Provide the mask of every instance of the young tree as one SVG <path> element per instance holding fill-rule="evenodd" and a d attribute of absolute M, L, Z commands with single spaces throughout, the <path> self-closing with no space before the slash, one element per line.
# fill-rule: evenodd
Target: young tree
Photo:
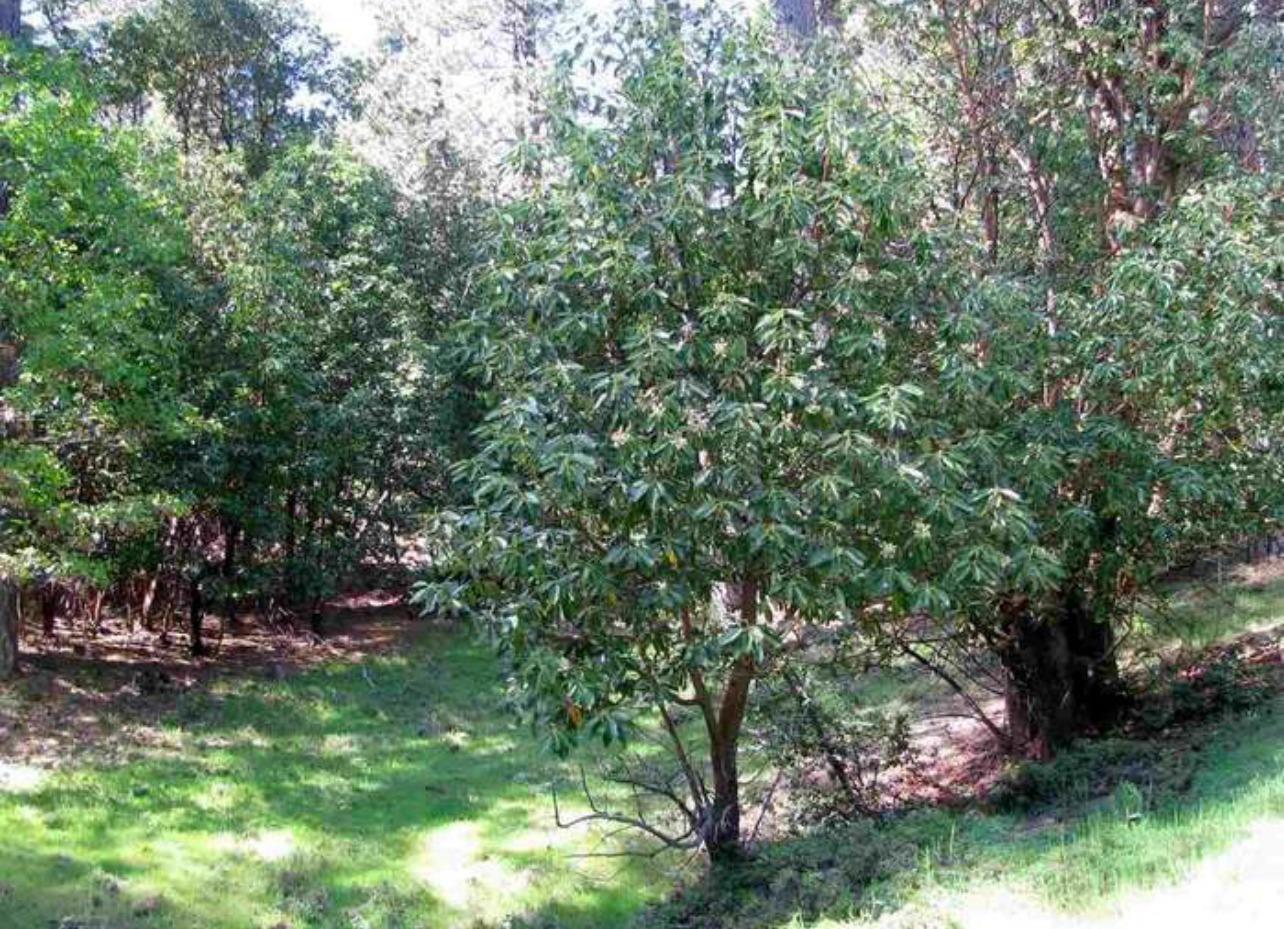
<path fill-rule="evenodd" d="M 872 111 L 841 61 L 824 55 L 780 56 L 771 30 L 747 30 L 714 17 L 690 18 L 680 31 L 661 11 L 624 20 L 606 54 L 620 68 L 620 90 L 605 99 L 565 89 L 551 119 L 552 155 L 538 189 L 503 212 L 475 309 L 461 340 L 494 407 L 476 436 L 481 451 L 460 469 L 475 491 L 475 505 L 458 519 L 453 565 L 468 581 L 426 585 L 418 595 L 429 609 L 466 599 L 487 618 L 510 655 L 527 708 L 557 750 L 567 750 L 581 735 L 623 739 L 637 713 L 657 714 L 681 773 L 681 788 L 663 790 L 682 810 L 670 842 L 703 847 L 716 862 L 741 851 L 740 739 L 756 680 L 789 658 L 812 629 L 851 622 L 854 606 L 870 597 L 863 567 L 879 550 L 878 519 L 894 499 L 908 513 L 922 503 L 910 463 L 891 439 L 908 427 L 918 392 L 903 349 L 915 341 L 912 301 L 920 244 L 912 231 L 916 175 L 897 130 Z"/>

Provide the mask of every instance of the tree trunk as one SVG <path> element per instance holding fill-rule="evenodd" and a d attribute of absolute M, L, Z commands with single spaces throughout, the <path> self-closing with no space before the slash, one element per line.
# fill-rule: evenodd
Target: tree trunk
<path fill-rule="evenodd" d="M 21 31 L 21 0 L 0 0 L 0 39 L 17 39 Z"/>
<path fill-rule="evenodd" d="M 1080 594 L 1072 590 L 1061 595 L 1059 609 L 1050 615 L 1037 615 L 1024 606 L 1009 619 L 1009 642 L 1000 657 L 1007 675 L 1005 699 L 1010 745 L 1018 752 L 1034 759 L 1047 759 L 1069 744 L 1079 732 L 1107 727 L 1117 719 L 1123 698 L 1114 651 L 1114 633 L 1108 623 L 1094 619 Z"/>
<path fill-rule="evenodd" d="M 192 578 L 189 582 L 189 648 L 190 654 L 193 658 L 200 657 L 206 654 L 206 649 L 203 640 L 203 600 L 199 578 Z"/>
<path fill-rule="evenodd" d="M 57 585 L 52 582 L 46 582 L 40 586 L 39 595 L 41 617 L 42 635 L 46 638 L 52 638 L 55 634 L 57 610 L 59 599 L 59 593 Z"/>
<path fill-rule="evenodd" d="M 982 156 L 982 176 L 984 185 L 982 203 L 982 224 L 987 256 L 987 260 L 992 264 L 997 263 L 999 257 L 1000 235 L 1000 198 L 999 194 L 1000 166 L 994 146 L 990 145 Z"/>
<path fill-rule="evenodd" d="M 709 713 L 710 757 L 714 788 L 712 800 L 702 814 L 700 826 L 701 837 L 711 861 L 716 864 L 724 864 L 740 859 L 744 852 L 740 831 L 740 804 L 738 770 L 739 739 L 748 704 L 749 695 L 757 670 L 752 656 L 746 656 L 737 660 L 732 667 L 716 714 Z M 741 623 L 747 628 L 757 623 L 760 588 L 758 578 L 750 577 L 735 586 L 738 594 Z"/>
<path fill-rule="evenodd" d="M 233 590 L 236 567 L 236 556 L 240 527 L 236 520 L 228 520 L 225 526 L 225 549 L 221 572 L 224 586 L 224 611 L 228 628 L 234 632 L 239 630 L 240 623 L 237 608 L 237 599 Z"/>
<path fill-rule="evenodd" d="M 20 620 L 18 586 L 9 579 L 0 578 L 0 680 L 4 680 L 16 674 L 18 664 Z"/>
<path fill-rule="evenodd" d="M 740 829 L 740 805 L 738 775 L 738 741 L 721 741 L 711 747 L 714 790 L 712 801 L 703 813 L 701 837 L 711 862 L 718 864 L 731 863 L 743 857 Z"/>

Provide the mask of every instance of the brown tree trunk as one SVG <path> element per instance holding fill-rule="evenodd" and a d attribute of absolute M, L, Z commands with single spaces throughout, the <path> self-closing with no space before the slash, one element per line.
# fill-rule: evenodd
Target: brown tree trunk
<path fill-rule="evenodd" d="M 234 520 L 228 520 L 225 527 L 225 549 L 221 572 L 224 586 L 224 610 L 228 628 L 235 632 L 239 629 L 239 618 L 237 610 L 237 600 L 233 589 L 238 541 L 240 532 L 239 524 Z"/>
<path fill-rule="evenodd" d="M 716 864 L 731 863 L 743 857 L 740 829 L 740 805 L 738 775 L 738 744 L 733 741 L 720 741 L 710 747 L 714 787 L 712 801 L 704 811 L 704 818 L 701 824 L 701 838 L 711 861 Z"/>
<path fill-rule="evenodd" d="M 16 674 L 18 665 L 20 620 L 19 593 L 17 584 L 6 578 L 0 578 L 0 680 L 4 680 Z"/>
<path fill-rule="evenodd" d="M 735 861 L 743 856 L 744 849 L 740 833 L 740 805 L 738 767 L 739 737 L 746 713 L 749 695 L 757 670 L 752 656 L 746 656 L 737 660 L 732 667 L 716 714 L 709 713 L 710 756 L 714 789 L 710 805 L 704 810 L 700 827 L 702 840 L 712 862 L 719 864 Z M 760 595 L 759 580 L 751 576 L 737 585 L 741 622 L 746 628 L 756 625 Z"/>
<path fill-rule="evenodd" d="M 1009 617 L 1008 642 L 1000 655 L 1007 677 L 1005 698 L 1009 739 L 1012 749 L 1031 758 L 1046 759 L 1070 744 L 1074 737 L 1085 730 L 1104 728 L 1115 722 L 1124 700 L 1114 653 L 1114 635 L 1110 625 L 1092 616 L 1079 592 L 1067 591 L 1060 598 L 1058 609 L 1047 615 L 1037 615 L 1025 604 Z"/>
<path fill-rule="evenodd" d="M 203 600 L 199 578 L 193 577 L 189 582 L 189 650 L 192 657 L 200 657 L 206 654 L 206 650 L 203 639 Z"/>
<path fill-rule="evenodd" d="M 57 610 L 59 599 L 58 586 L 50 581 L 40 586 L 39 594 L 41 617 L 42 635 L 46 638 L 51 638 L 55 635 Z"/>

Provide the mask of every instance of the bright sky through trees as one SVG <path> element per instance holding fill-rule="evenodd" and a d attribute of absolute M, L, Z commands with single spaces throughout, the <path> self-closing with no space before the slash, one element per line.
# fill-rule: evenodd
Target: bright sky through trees
<path fill-rule="evenodd" d="M 304 0 L 304 5 L 314 14 L 324 30 L 339 41 L 344 51 L 349 54 L 359 54 L 370 50 L 377 37 L 377 23 L 373 17 L 368 0 Z"/>

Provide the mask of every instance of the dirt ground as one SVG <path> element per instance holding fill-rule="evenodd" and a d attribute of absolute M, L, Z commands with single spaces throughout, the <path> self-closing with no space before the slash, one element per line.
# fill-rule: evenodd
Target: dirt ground
<path fill-rule="evenodd" d="M 128 755 L 129 750 L 158 738 L 156 723 L 171 712 L 179 695 L 195 687 L 206 687 L 221 676 L 260 675 L 270 679 L 283 679 L 306 667 L 341 661 L 357 662 L 369 656 L 391 652 L 417 634 L 423 626 L 397 592 L 379 591 L 343 596 L 326 605 L 323 636 L 266 628 L 245 615 L 238 631 L 222 629 L 218 617 L 206 617 L 206 639 L 212 654 L 195 660 L 188 655 L 186 635 L 174 634 L 166 641 L 142 628 L 131 632 L 120 621 L 106 617 L 97 636 L 90 637 L 61 618 L 54 636 L 47 639 L 34 630 L 22 640 L 21 676 L 0 688 L 0 757 L 12 765 L 36 766 L 47 769 L 68 765 L 90 753 L 96 758 Z"/>

